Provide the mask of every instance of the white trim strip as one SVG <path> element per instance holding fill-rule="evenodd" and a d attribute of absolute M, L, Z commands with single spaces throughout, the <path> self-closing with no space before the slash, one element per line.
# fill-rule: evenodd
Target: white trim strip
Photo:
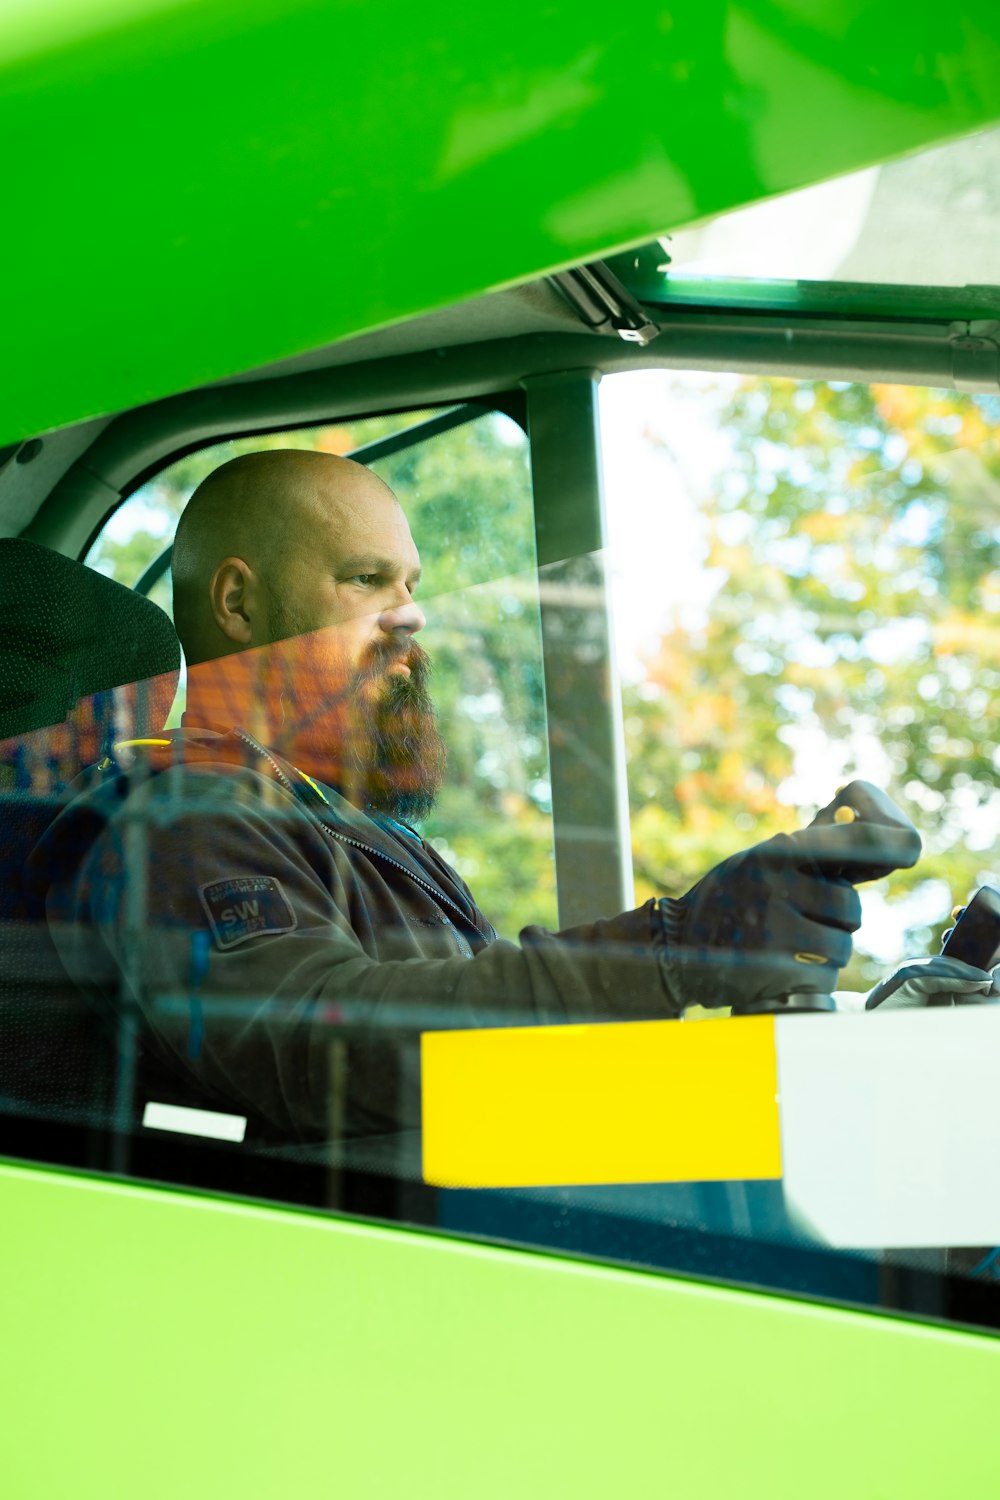
<path fill-rule="evenodd" d="M 244 1140 L 247 1124 L 246 1117 L 155 1102 L 150 1101 L 145 1106 L 142 1123 L 144 1127 L 240 1143 Z"/>
<path fill-rule="evenodd" d="M 996 1177 L 1000 1152 L 1000 1009 L 986 1005 L 851 1015 L 778 1017 L 776 1031 L 784 1184 L 789 1208 L 831 1245 L 842 1247 L 1000 1246 L 1000 1188 Z"/>

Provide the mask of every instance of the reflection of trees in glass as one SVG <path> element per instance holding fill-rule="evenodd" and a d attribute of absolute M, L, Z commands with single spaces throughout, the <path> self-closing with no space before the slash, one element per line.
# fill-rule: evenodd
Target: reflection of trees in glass
<path fill-rule="evenodd" d="M 374 466 L 403 502 L 424 563 L 420 599 L 428 617 L 425 643 L 434 664 L 433 691 L 450 754 L 447 782 L 425 831 L 470 883 L 483 909 L 507 936 L 529 923 L 557 925 L 532 504 L 526 438 L 508 417 L 485 416 Z"/>
<path fill-rule="evenodd" d="M 731 444 L 730 465 L 702 504 L 708 544 L 704 567 L 717 571 L 719 586 L 701 620 L 673 619 L 648 667 L 647 680 L 627 692 L 626 712 L 637 870 L 643 888 L 682 892 L 711 862 L 744 843 L 796 825 L 813 809 L 787 805 L 810 779 L 810 760 L 826 763 L 834 746 L 842 781 L 861 773 L 881 782 L 910 812 L 925 836 L 925 854 L 917 868 L 887 882 L 887 899 L 899 902 L 929 880 L 944 880 L 957 901 L 990 874 L 999 818 L 996 799 L 997 687 L 1000 682 L 1000 400 L 923 389 L 747 379 L 718 408 L 717 422 Z M 914 923 L 907 951 L 926 951 L 933 933 Z M 858 958 L 844 982 L 864 984 L 875 966 Z M 824 801 L 835 787 L 805 794 Z M 951 903 L 942 889 L 941 919 Z"/>
<path fill-rule="evenodd" d="M 426 832 L 470 882 L 481 905 L 500 930 L 511 936 L 528 922 L 556 925 L 556 910 L 533 527 L 526 438 L 509 418 L 486 415 L 373 466 L 395 491 L 407 513 L 425 565 L 420 597 L 429 619 L 424 643 L 434 664 L 433 692 L 449 749 L 449 776 Z M 169 543 L 179 515 L 198 482 L 231 456 L 267 448 L 295 447 L 343 454 L 422 420 L 418 412 L 300 431 L 240 439 L 196 452 L 178 461 L 127 501 L 111 530 L 99 538 L 87 562 L 130 586 Z M 166 579 L 151 596 L 170 609 L 169 583 Z"/>

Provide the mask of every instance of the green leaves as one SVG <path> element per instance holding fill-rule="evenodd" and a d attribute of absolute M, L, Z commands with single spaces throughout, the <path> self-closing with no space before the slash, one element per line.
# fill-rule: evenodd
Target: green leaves
<path fill-rule="evenodd" d="M 930 881 L 944 881 L 957 901 L 981 881 L 992 860 L 992 825 L 981 813 L 993 802 L 1000 712 L 995 691 L 1000 679 L 1000 447 L 989 402 L 947 391 L 747 378 L 731 393 L 707 393 L 713 425 L 729 446 L 725 473 L 698 498 L 709 546 L 704 566 L 718 571 L 719 585 L 697 629 L 675 619 L 648 665 L 647 682 L 629 693 L 627 718 L 637 860 L 651 888 L 666 879 L 680 890 L 719 855 L 740 845 L 740 818 L 751 812 L 755 840 L 810 816 L 812 805 L 792 806 L 788 786 L 810 781 L 810 760 L 837 761 L 840 781 L 881 764 L 883 785 L 911 812 L 925 836 L 925 854 L 916 870 L 892 877 L 885 892 L 890 903 L 904 900 Z M 907 936 L 915 952 L 934 940 L 923 924 Z M 673 785 L 675 797 L 657 805 L 657 789 Z M 817 803 L 833 792 L 816 786 Z"/>

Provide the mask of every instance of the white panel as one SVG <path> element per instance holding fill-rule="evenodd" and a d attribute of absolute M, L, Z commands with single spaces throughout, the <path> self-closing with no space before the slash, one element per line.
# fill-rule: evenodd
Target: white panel
<path fill-rule="evenodd" d="M 1000 1008 L 970 1006 L 910 1012 L 787 1016 L 776 1020 L 784 1182 L 789 1205 L 823 1238 L 839 1247 L 920 1247 L 1000 1244 Z"/>
<path fill-rule="evenodd" d="M 145 1105 L 142 1123 L 145 1127 L 241 1143 L 245 1136 L 247 1122 L 245 1117 L 154 1102 L 150 1102 Z"/>

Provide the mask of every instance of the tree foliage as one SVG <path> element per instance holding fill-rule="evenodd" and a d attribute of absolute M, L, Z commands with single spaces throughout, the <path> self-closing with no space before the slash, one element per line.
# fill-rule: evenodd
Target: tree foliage
<path fill-rule="evenodd" d="M 815 794 L 814 805 L 796 805 L 792 791 L 813 758 L 837 761 L 839 782 L 860 774 L 878 780 L 910 813 L 926 838 L 924 856 L 914 870 L 893 875 L 884 888 L 889 903 L 905 902 L 931 881 L 943 882 L 937 933 L 914 921 L 906 950 L 924 952 L 944 924 L 949 906 L 992 877 L 1000 646 L 1000 450 L 997 401 L 922 388 L 744 379 L 731 395 L 716 396 L 718 427 L 729 439 L 729 462 L 717 485 L 700 498 L 706 542 L 703 564 L 717 580 L 713 598 L 698 623 L 675 615 L 647 664 L 647 678 L 629 692 L 626 710 L 637 864 L 646 887 L 682 891 L 714 860 L 746 841 L 801 824 L 835 789 Z M 845 981 L 866 984 L 875 970 L 861 959 Z"/>

